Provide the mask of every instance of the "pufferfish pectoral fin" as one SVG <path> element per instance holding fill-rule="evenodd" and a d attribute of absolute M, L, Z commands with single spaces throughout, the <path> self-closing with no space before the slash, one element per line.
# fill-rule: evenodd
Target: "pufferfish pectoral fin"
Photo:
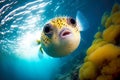
<path fill-rule="evenodd" d="M 37 40 L 37 44 L 40 45 L 41 43 L 41 41 L 39 40 Z M 41 46 L 40 47 L 40 51 L 43 55 L 43 50 Z"/>
<path fill-rule="evenodd" d="M 80 31 L 84 31 L 88 29 L 89 27 L 88 21 L 87 20 L 83 14 L 79 11 L 77 11 L 76 18 L 77 26 L 78 26 Z"/>
<path fill-rule="evenodd" d="M 43 57 L 43 51 L 41 46 L 40 46 L 38 54 L 38 56 L 41 60 Z"/>
<path fill-rule="evenodd" d="M 43 49 L 40 45 L 40 51 L 43 55 Z"/>
<path fill-rule="evenodd" d="M 40 40 L 36 40 L 36 41 L 38 45 L 42 42 Z"/>

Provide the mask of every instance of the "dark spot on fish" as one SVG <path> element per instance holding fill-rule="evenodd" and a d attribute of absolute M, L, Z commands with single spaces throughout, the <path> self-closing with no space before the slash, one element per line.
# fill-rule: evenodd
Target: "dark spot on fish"
<path fill-rule="evenodd" d="M 75 19 L 71 18 L 68 18 L 67 21 L 68 24 L 74 26 L 72 27 L 76 27 L 76 23 Z"/>
<path fill-rule="evenodd" d="M 72 24 L 76 24 L 76 21 L 75 20 L 71 18 L 70 21 Z"/>
<path fill-rule="evenodd" d="M 44 27 L 43 32 L 44 30 L 45 35 L 49 37 L 50 39 L 52 36 L 53 32 L 53 28 L 51 24 L 46 24 Z"/>
<path fill-rule="evenodd" d="M 60 21 L 61 22 L 62 22 L 61 18 Z"/>

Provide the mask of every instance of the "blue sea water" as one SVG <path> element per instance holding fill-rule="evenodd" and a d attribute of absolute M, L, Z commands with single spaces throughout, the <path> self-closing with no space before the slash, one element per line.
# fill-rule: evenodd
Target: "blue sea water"
<path fill-rule="evenodd" d="M 66 75 L 64 74 L 71 72 L 69 71 L 75 67 L 75 65 L 82 64 L 83 58 L 84 58 L 86 49 L 90 46 L 93 39 L 94 34 L 98 31 L 98 27 L 101 23 L 101 18 L 104 12 L 108 11 L 109 12 L 110 12 L 114 3 L 120 3 L 120 1 L 118 0 L 0 0 L 0 80 L 57 80 L 60 74 L 61 75 Z M 77 11 L 78 11 L 82 12 L 88 21 L 90 28 L 87 30 L 81 33 L 82 40 L 77 50 L 71 54 L 65 57 L 58 58 L 54 58 L 47 55 L 48 54 L 43 54 L 43 55 L 40 53 L 39 48 L 40 46 L 37 45 L 36 40 L 40 38 L 40 34 L 44 24 L 49 20 L 55 17 L 60 16 L 70 16 L 75 18 L 76 16 Z"/>

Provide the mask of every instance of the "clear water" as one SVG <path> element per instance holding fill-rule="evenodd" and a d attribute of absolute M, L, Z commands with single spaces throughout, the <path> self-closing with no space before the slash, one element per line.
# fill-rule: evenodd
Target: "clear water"
<path fill-rule="evenodd" d="M 116 2 L 120 3 L 120 1 L 118 0 L 101 0 L 97 1 L 93 0 L 0 0 L 0 80 L 52 80 L 56 80 L 56 77 L 58 77 L 58 75 L 64 75 L 65 73 L 69 73 L 69 71 L 75 67 L 73 66 L 79 64 L 76 62 L 73 63 L 73 61 L 78 61 L 80 65 L 81 64 L 83 59 L 84 58 L 86 49 L 90 46 L 91 42 L 92 42 L 93 36 L 97 31 L 100 24 L 100 21 L 102 16 L 105 11 L 110 11 L 114 3 Z M 54 58 L 49 56 L 45 54 L 42 55 L 39 51 L 39 45 L 37 45 L 36 40 L 40 38 L 40 34 L 44 24 L 49 20 L 52 18 L 59 16 L 68 16 L 75 17 L 78 10 L 82 12 L 88 20 L 90 28 L 86 31 L 81 33 L 82 39 L 81 43 L 77 50 L 75 52 L 68 56 L 60 58 Z"/>

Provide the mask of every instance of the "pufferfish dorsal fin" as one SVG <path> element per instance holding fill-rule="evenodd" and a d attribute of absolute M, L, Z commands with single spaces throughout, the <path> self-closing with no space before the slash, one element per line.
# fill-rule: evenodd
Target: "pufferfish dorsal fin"
<path fill-rule="evenodd" d="M 83 14 L 79 11 L 77 11 L 76 18 L 77 26 L 78 26 L 80 31 L 84 31 L 88 29 L 89 27 L 88 21 L 87 20 Z"/>

